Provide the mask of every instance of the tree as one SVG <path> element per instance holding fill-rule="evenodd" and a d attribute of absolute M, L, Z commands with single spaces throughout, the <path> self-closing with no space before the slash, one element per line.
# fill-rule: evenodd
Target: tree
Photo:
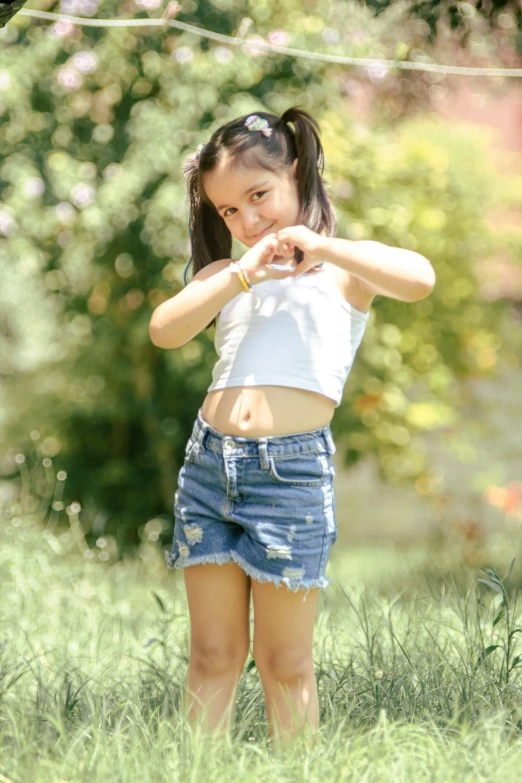
<path fill-rule="evenodd" d="M 459 44 L 465 48 L 468 44 L 474 20 L 478 18 L 484 20 L 490 33 L 515 27 L 518 31 L 516 42 L 518 52 L 522 54 L 522 9 L 518 0 L 475 0 L 475 2 L 454 2 L 454 0 L 420 0 L 420 2 L 410 2 L 407 9 L 407 13 L 426 22 L 428 30 L 426 39 L 429 44 L 433 44 L 439 33 L 441 23 L 446 24 L 460 36 Z M 358 0 L 373 9 L 377 16 L 391 6 L 392 0 Z"/>
<path fill-rule="evenodd" d="M 66 501 L 81 504 L 80 519 L 91 543 L 102 534 L 115 536 L 120 547 L 135 544 L 146 520 L 153 516 L 165 519 L 161 541 L 169 541 L 176 479 L 194 418 L 208 386 L 215 355 L 211 334 L 203 333 L 177 351 L 164 351 L 151 344 L 147 328 L 154 307 L 180 290 L 189 253 L 185 189 L 180 172 L 182 159 L 226 119 L 263 108 L 280 113 L 293 103 L 305 106 L 322 124 L 327 167 L 340 217 L 340 236 L 373 239 L 423 252 L 436 266 L 438 287 L 428 300 L 408 305 L 385 298 L 377 299 L 360 357 L 333 425 L 347 465 L 371 453 L 387 481 L 410 481 L 428 470 L 419 435 L 430 426 L 451 425 L 456 377 L 491 372 L 500 362 L 500 330 L 506 330 L 507 302 L 481 303 L 473 262 L 504 242 L 487 223 L 487 207 L 495 200 L 520 198 L 488 165 L 481 141 L 414 118 L 400 126 L 363 128 L 353 120 L 343 90 L 344 67 L 255 50 L 255 36 L 236 49 L 183 32 L 165 32 L 156 28 L 79 28 L 70 24 L 48 25 L 17 15 L 1 33 L 0 85 L 3 159 L 0 169 L 0 267 L 2 271 L 0 343 L 3 476 L 18 482 L 17 452 L 30 432 L 39 453 L 67 472 Z M 384 34 L 403 13 L 392 7 L 377 18 L 356 3 L 330 3 L 323 19 L 296 1 L 283 6 L 269 0 L 252 8 L 255 33 L 312 51 L 320 38 L 334 51 L 350 39 L 358 56 L 383 56 L 399 33 Z M 234 1 L 196 4 L 187 0 L 188 20 L 231 34 L 240 27 L 242 4 Z M 34 495 L 49 506 L 49 466 L 34 458 Z M 112 0 L 102 9 L 109 18 L 129 11 Z M 357 41 L 356 33 L 367 29 L 367 38 Z M 235 245 L 235 258 L 245 250 Z"/>

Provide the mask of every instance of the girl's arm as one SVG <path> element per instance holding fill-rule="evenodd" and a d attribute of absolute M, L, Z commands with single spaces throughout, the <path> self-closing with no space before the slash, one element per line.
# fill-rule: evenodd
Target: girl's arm
<path fill-rule="evenodd" d="M 208 264 L 197 273 L 186 287 L 173 297 L 160 304 L 153 312 L 149 326 L 149 333 L 152 343 L 160 348 L 171 349 L 181 347 L 202 331 L 220 312 L 222 308 L 243 290 L 239 277 L 229 266 L 231 259 L 223 259 Z"/>
<path fill-rule="evenodd" d="M 360 240 L 356 241 L 320 236 L 320 257 L 360 278 L 370 293 L 384 295 L 407 302 L 417 301 L 427 297 L 434 288 L 436 280 L 435 272 L 430 262 L 422 255 L 414 251 L 389 246 L 373 240 Z"/>

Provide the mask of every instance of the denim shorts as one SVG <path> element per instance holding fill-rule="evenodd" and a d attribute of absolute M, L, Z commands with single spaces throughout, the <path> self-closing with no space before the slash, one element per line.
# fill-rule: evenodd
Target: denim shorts
<path fill-rule="evenodd" d="M 332 580 L 324 575 L 331 547 L 337 538 L 334 490 L 335 469 L 332 458 L 336 450 L 329 425 L 309 432 L 255 438 L 225 435 L 205 422 L 200 409 L 186 447 L 184 464 L 180 470 L 174 504 L 175 523 L 172 550 L 165 553 L 168 568 L 180 568 L 205 563 L 223 564 L 234 561 L 252 578 L 264 582 L 283 583 L 295 593 L 301 588 L 327 587 Z"/>

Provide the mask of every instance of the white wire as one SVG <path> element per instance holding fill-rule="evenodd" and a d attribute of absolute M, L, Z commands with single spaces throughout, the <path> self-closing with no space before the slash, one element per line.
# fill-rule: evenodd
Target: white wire
<path fill-rule="evenodd" d="M 226 44 L 265 50 L 301 58 L 348 65 L 384 65 L 406 69 L 463 75 L 476 75 L 518 77 L 522 76 L 522 69 L 466 67 L 461 66 L 441 65 L 433 63 L 395 60 L 349 57 L 319 53 L 279 46 L 260 41 L 223 35 L 172 19 L 95 19 L 71 16 L 29 9 L 20 9 L 19 15 L 59 21 L 64 20 L 80 26 L 107 27 L 143 27 L 147 26 L 172 27 Z"/>

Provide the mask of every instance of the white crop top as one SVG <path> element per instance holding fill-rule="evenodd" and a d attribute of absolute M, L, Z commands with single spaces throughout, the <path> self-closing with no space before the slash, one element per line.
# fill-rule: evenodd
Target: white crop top
<path fill-rule="evenodd" d="M 323 262 L 321 270 L 318 274 L 303 274 L 298 277 L 266 280 L 252 286 L 261 301 L 259 309 L 255 311 L 256 296 L 241 292 L 222 308 L 216 323 L 215 343 L 218 359 L 213 369 L 212 382 L 207 391 L 229 387 L 244 386 L 273 385 L 298 388 L 323 394 L 335 401 L 337 408 L 341 400 L 343 391 L 370 314 L 353 308 L 341 294 L 327 262 Z"/>

